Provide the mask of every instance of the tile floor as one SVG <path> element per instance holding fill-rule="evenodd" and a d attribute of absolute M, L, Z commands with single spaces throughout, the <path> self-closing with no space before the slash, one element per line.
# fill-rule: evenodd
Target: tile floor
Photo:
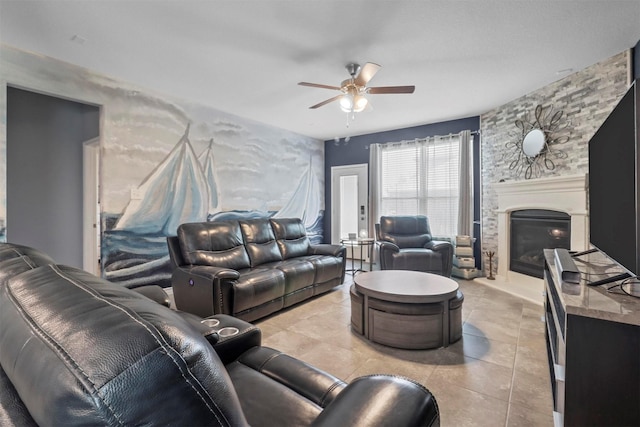
<path fill-rule="evenodd" d="M 460 280 L 461 289 L 465 296 L 463 307 L 463 338 L 449 347 L 431 350 L 400 350 L 372 343 L 353 333 L 350 328 L 350 300 L 348 292 L 352 279 L 349 273 L 345 284 L 328 293 L 256 322 L 263 332 L 263 344 L 299 358 L 348 382 L 356 377 L 372 373 L 386 373 L 406 376 L 423 383 L 436 397 L 441 413 L 442 427 L 485 426 L 553 426 L 551 389 L 547 361 L 541 306 L 470 281 Z"/>

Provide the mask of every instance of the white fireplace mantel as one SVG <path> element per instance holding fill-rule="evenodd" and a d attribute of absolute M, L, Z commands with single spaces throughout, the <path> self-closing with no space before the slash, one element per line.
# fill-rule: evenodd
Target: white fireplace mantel
<path fill-rule="evenodd" d="M 534 278 L 509 270 L 510 232 L 510 213 L 517 210 L 528 209 L 545 209 L 567 213 L 571 218 L 570 228 L 571 232 L 571 250 L 581 251 L 588 249 L 589 236 L 588 231 L 588 213 L 586 183 L 586 175 L 577 175 L 545 178 L 508 182 L 501 182 L 493 185 L 498 199 L 497 217 L 498 253 L 497 251 L 498 267 L 495 281 L 490 281 L 483 278 L 475 280 L 538 303 L 542 302 L 543 280 Z"/>

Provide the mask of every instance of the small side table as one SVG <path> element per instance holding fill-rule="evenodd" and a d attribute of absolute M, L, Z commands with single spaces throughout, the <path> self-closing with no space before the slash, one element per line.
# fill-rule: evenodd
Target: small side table
<path fill-rule="evenodd" d="M 366 271 L 363 267 L 365 248 L 366 248 L 370 262 L 372 257 L 372 250 L 376 239 L 370 238 L 364 238 L 350 239 L 341 239 L 340 243 L 348 248 L 351 248 L 351 269 L 346 271 L 350 271 L 354 276 L 357 271 Z M 359 267 L 357 270 L 354 263 L 355 255 L 355 248 L 360 248 L 359 255 Z M 371 267 L 369 267 L 369 271 L 371 271 Z"/>

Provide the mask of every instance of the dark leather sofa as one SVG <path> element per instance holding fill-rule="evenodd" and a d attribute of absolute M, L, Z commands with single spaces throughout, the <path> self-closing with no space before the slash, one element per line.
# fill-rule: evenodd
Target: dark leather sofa
<path fill-rule="evenodd" d="M 454 248 L 450 242 L 433 240 L 428 219 L 425 215 L 416 215 L 414 216 L 382 216 L 379 223 L 376 227 L 380 265 L 382 270 L 412 270 L 438 274 L 447 277 L 451 277 Z"/>
<path fill-rule="evenodd" d="M 345 275 L 346 249 L 342 245 L 311 244 L 301 219 L 283 218 L 221 221 L 182 224 L 178 227 L 177 236 L 167 237 L 169 251 L 173 266 L 172 285 L 177 309 L 204 317 L 215 314 L 228 314 L 250 322 L 327 291 L 343 283 Z"/>
<path fill-rule="evenodd" d="M 375 375 L 358 378 L 348 384 L 301 361 L 260 345 L 260 331 L 254 326 L 230 316 L 220 315 L 221 322 L 231 322 L 244 330 L 229 341 L 203 326 L 200 317 L 170 309 L 138 293 L 75 268 L 56 264 L 44 253 L 18 245 L 0 244 L 0 423 L 4 427 L 101 425 L 260 426 L 439 426 L 439 415 L 436 400 L 428 390 L 411 380 L 393 376 Z"/>

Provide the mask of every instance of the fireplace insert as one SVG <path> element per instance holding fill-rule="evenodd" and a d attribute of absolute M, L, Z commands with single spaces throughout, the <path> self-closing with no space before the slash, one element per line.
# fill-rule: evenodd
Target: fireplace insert
<path fill-rule="evenodd" d="M 529 209 L 513 211 L 510 216 L 510 270 L 538 278 L 543 278 L 543 272 L 544 262 L 543 249 L 563 248 L 570 249 L 570 215 L 562 212 L 548 210 Z"/>

